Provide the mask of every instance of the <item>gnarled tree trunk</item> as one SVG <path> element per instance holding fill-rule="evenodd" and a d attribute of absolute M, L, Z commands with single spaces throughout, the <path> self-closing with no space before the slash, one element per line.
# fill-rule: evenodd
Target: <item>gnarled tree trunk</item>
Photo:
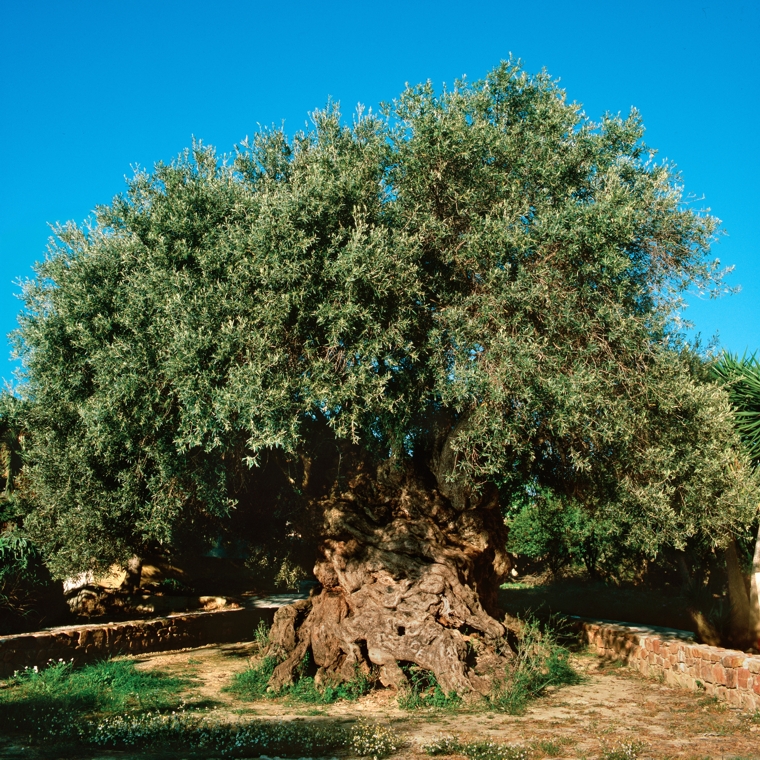
<path fill-rule="evenodd" d="M 423 467 L 409 463 L 403 467 L 390 462 L 375 467 L 362 460 L 318 502 L 322 523 L 322 535 L 314 572 L 323 588 L 319 594 L 278 611 L 270 637 L 272 649 L 286 657 L 275 670 L 269 685 L 275 689 L 291 681 L 306 652 L 311 653 L 319 682 L 350 680 L 375 665 L 383 685 L 400 687 L 406 680 L 399 663 L 414 663 L 432 672 L 445 692 L 488 692 L 497 668 L 506 661 L 497 644 L 506 632 L 495 603 L 499 584 L 511 566 L 504 550 L 506 535 L 495 489 L 483 488 L 478 496 L 469 489 L 447 481 L 446 474 L 453 471 L 453 454 L 447 442 L 442 453 Z"/>

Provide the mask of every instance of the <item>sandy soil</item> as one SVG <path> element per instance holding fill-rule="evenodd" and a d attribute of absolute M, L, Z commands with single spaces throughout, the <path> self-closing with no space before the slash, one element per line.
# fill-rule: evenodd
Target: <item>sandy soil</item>
<path fill-rule="evenodd" d="M 490 739 L 523 745 L 531 750 L 531 757 L 596 758 L 628 742 L 642 742 L 639 758 L 727 758 L 760 758 L 760 721 L 695 694 L 673 689 L 621 667 L 606 666 L 592 655 L 574 655 L 575 667 L 587 676 L 580 685 L 557 688 L 533 704 L 523 716 L 509 716 L 464 709 L 454 712 L 433 711 L 405 712 L 398 708 L 394 693 L 380 690 L 354 703 L 314 706 L 294 705 L 279 701 L 241 702 L 220 690 L 234 672 L 245 669 L 254 650 L 251 644 L 213 646 L 173 653 L 161 653 L 137 657 L 139 668 L 155 668 L 193 676 L 197 684 L 187 698 L 214 702 L 228 719 L 265 718 L 351 722 L 361 717 L 389 725 L 406 738 L 407 744 L 397 757 L 424 757 L 419 746 L 442 735 L 456 735 L 464 739 Z"/>
<path fill-rule="evenodd" d="M 682 758 L 692 760 L 760 760 L 760 716 L 751 716 L 694 693 L 673 689 L 622 667 L 602 663 L 592 654 L 573 655 L 575 668 L 586 676 L 581 684 L 554 689 L 531 705 L 524 716 L 510 716 L 463 708 L 456 711 L 403 711 L 397 706 L 395 693 L 379 690 L 354 703 L 345 702 L 324 706 L 289 704 L 282 699 L 245 703 L 222 690 L 234 673 L 246 669 L 256 649 L 251 642 L 136 656 L 137 668 L 154 668 L 192 678 L 193 684 L 185 695 L 186 702 L 212 705 L 221 719 L 243 722 L 252 718 L 350 724 L 361 718 L 391 727 L 406 742 L 395 758 L 423 759 L 421 745 L 442 736 L 454 735 L 463 740 L 492 740 L 525 746 L 531 759 L 562 758 L 569 760 L 609 758 L 611 752 L 637 741 L 639 749 L 635 755 L 617 754 L 616 760 L 629 757 L 659 760 Z M 0 758 L 7 760 L 58 760 L 55 749 L 25 745 L 0 739 Z M 182 754 L 97 751 L 87 753 L 88 760 L 182 760 Z"/>

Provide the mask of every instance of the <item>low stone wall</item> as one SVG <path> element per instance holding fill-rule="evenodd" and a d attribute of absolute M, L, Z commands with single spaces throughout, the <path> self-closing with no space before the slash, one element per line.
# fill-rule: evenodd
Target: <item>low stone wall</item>
<path fill-rule="evenodd" d="M 608 660 L 619 661 L 645 675 L 662 678 L 669 685 L 702 692 L 736 707 L 752 710 L 760 710 L 760 655 L 750 655 L 744 652 L 694 643 L 693 633 L 671 629 L 653 628 L 602 621 L 577 620 L 582 636 L 596 654 Z"/>
<path fill-rule="evenodd" d="M 261 620 L 270 625 L 277 607 L 293 601 L 301 595 L 283 595 L 279 597 L 255 601 L 242 608 L 203 612 L 180 613 L 161 618 L 99 624 L 58 627 L 27 634 L 0 636 L 0 679 L 7 678 L 25 667 L 44 666 L 51 660 L 73 660 L 76 665 L 120 654 L 134 654 L 194 647 L 212 643 L 225 643 L 251 640 L 255 629 Z"/>
<path fill-rule="evenodd" d="M 161 618 L 102 624 L 59 627 L 28 634 L 0 636 L 0 678 L 6 678 L 25 667 L 44 666 L 51 660 L 73 660 L 80 664 L 119 654 L 134 654 L 194 647 L 215 643 L 226 643 L 250 640 L 260 620 L 271 624 L 276 609 L 306 596 L 297 593 L 252 600 L 245 608 L 176 614 Z M 661 677 L 667 684 L 706 693 L 736 707 L 760 711 L 760 656 L 695 643 L 693 634 L 685 631 L 575 618 L 575 623 L 583 639 L 599 657 L 621 662 L 647 676 Z"/>

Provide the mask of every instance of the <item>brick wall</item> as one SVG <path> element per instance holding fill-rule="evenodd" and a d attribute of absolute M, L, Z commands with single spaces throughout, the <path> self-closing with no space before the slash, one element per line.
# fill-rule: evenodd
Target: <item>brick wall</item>
<path fill-rule="evenodd" d="M 760 656 L 696 643 L 690 633 L 671 629 L 651 628 L 598 621 L 578 620 L 578 625 L 585 640 L 593 651 L 603 658 L 621 662 L 645 675 L 662 678 L 669 685 L 702 692 L 736 707 L 752 710 L 760 710 Z"/>
<path fill-rule="evenodd" d="M 277 606 L 258 605 L 244 608 L 206 612 L 196 612 L 172 615 L 164 618 L 92 625 L 65 626 L 27 634 L 0 636 L 0 678 L 8 678 L 15 671 L 28 666 L 44 666 L 51 660 L 73 660 L 77 664 L 89 662 L 113 655 L 160 651 L 200 646 L 211 643 L 222 643 L 251 640 L 255 628 L 262 619 L 270 625 Z"/>

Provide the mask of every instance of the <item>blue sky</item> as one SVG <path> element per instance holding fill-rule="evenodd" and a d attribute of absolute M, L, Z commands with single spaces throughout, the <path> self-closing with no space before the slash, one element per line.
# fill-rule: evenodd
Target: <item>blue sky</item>
<path fill-rule="evenodd" d="M 16 325 L 18 279 L 32 276 L 31 265 L 44 256 L 51 223 L 86 219 L 91 209 L 121 191 L 132 166 L 170 160 L 197 137 L 225 152 L 260 125 L 283 124 L 289 133 L 303 127 L 309 111 L 333 98 L 349 113 L 359 102 L 372 107 L 397 95 L 405 85 L 431 79 L 437 87 L 464 74 L 476 80 L 513 52 L 531 73 L 545 67 L 593 117 L 638 107 L 647 128 L 646 141 L 680 168 L 686 190 L 722 220 L 727 234 L 713 250 L 724 264 L 736 266 L 729 283 L 742 286 L 740 294 L 712 301 L 690 296 L 686 315 L 706 339 L 718 333 L 720 345 L 736 352 L 760 348 L 758 321 L 760 314 L 760 152 L 757 144 L 760 115 L 760 2 L 655 2 L 412 2 L 292 2 L 285 5 L 234 0 L 141 2 L 0 0 L 0 265 L 0 378 L 10 379 L 13 367 L 4 337 Z"/>

